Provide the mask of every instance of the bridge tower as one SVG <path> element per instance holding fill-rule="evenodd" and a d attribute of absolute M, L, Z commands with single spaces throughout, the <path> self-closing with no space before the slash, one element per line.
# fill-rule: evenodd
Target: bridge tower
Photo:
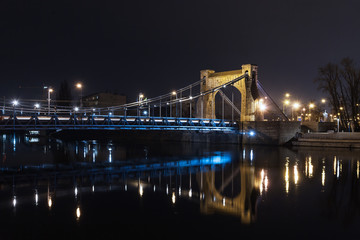
<path fill-rule="evenodd" d="M 200 91 L 203 92 L 214 88 L 220 86 L 241 76 L 247 72 L 248 76 L 234 83 L 233 86 L 240 92 L 241 96 L 241 113 L 239 121 L 248 121 L 263 120 L 263 115 L 258 108 L 258 101 L 257 76 L 258 66 L 251 64 L 246 64 L 241 66 L 241 69 L 237 70 L 228 71 L 222 72 L 216 72 L 213 70 L 200 70 L 200 76 L 203 80 L 200 86 Z M 218 91 L 215 91 L 207 95 L 200 97 L 197 106 L 197 117 L 210 118 L 215 118 L 215 97 Z"/>

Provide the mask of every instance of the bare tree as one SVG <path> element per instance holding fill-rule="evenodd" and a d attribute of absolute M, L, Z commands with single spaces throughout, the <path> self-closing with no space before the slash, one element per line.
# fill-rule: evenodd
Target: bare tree
<path fill-rule="evenodd" d="M 344 58 L 340 63 L 340 65 L 329 63 L 318 69 L 318 76 L 314 81 L 319 84 L 317 88 L 328 94 L 329 102 L 332 108 L 332 113 L 339 117 L 342 128 L 346 128 L 350 124 L 353 130 L 359 130 L 358 118 L 359 108 L 358 110 L 359 105 L 360 75 L 360 70 L 356 68 L 353 60 L 349 58 Z"/>

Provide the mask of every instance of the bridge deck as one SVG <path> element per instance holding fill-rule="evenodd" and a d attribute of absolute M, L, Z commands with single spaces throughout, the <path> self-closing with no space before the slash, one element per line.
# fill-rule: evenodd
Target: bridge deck
<path fill-rule="evenodd" d="M 77 129 L 115 129 L 148 130 L 205 130 L 232 131 L 237 129 L 236 122 L 226 121 L 215 119 L 189 118 L 161 117 L 126 116 L 114 115 L 97 115 L 83 116 L 69 115 L 65 116 L 57 115 L 21 115 L 17 116 L 7 115 L 2 115 L 0 118 L 0 130 L 31 130 L 35 129 L 42 130 Z"/>

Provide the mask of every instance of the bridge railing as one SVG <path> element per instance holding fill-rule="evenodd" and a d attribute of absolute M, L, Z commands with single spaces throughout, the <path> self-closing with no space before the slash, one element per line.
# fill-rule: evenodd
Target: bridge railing
<path fill-rule="evenodd" d="M 219 119 L 188 118 L 168 117 L 127 116 L 117 115 L 91 115 L 87 116 L 69 115 L 65 116 L 53 114 L 54 115 L 39 115 L 35 114 L 33 115 L 20 115 L 22 116 L 6 115 L 0 116 L 0 129 L 55 129 L 78 128 L 90 129 L 99 128 L 130 128 L 134 129 L 139 128 L 144 129 L 156 129 L 154 128 L 163 129 L 167 128 L 176 129 L 205 129 L 228 130 L 235 129 L 237 126 L 236 122 L 226 121 Z"/>

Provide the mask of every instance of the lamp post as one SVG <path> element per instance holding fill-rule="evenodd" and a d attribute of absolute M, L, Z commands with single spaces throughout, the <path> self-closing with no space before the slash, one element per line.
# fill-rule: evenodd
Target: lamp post
<path fill-rule="evenodd" d="M 16 114 L 15 109 L 15 108 L 18 104 L 18 100 L 13 100 L 12 105 L 13 103 L 13 126 L 15 130 L 15 117 L 16 119 L 15 112 Z"/>
<path fill-rule="evenodd" d="M 311 121 L 311 115 L 312 117 L 311 113 L 311 109 L 315 107 L 315 104 L 314 103 L 310 103 L 309 106 L 309 121 Z"/>
<path fill-rule="evenodd" d="M 40 104 L 39 103 L 36 103 L 34 104 L 35 114 L 37 113 L 35 112 L 40 110 L 37 110 L 40 108 Z M 38 111 L 38 114 L 39 116 L 39 112 Z"/>
<path fill-rule="evenodd" d="M 290 104 L 290 100 L 289 99 L 285 99 L 283 103 L 283 112 L 287 117 L 286 110 L 287 106 Z"/>
<path fill-rule="evenodd" d="M 50 112 L 51 100 L 51 94 L 53 91 L 53 89 L 52 88 L 48 88 L 48 100 L 47 98 L 48 102 L 48 113 L 50 116 Z"/>
<path fill-rule="evenodd" d="M 294 113 L 294 110 L 297 110 L 300 106 L 301 105 L 297 102 L 294 102 L 292 106 L 292 121 L 294 121 L 294 115 L 293 117 Z"/>
<path fill-rule="evenodd" d="M 175 96 L 175 101 L 176 115 L 175 117 L 177 117 L 178 113 L 177 115 L 177 93 L 174 89 L 174 92 L 173 90 L 171 94 L 173 95 L 171 96 Z M 171 116 L 171 111 L 170 112 L 170 118 Z M 171 110 L 171 105 L 170 104 L 170 108 Z"/>
<path fill-rule="evenodd" d="M 144 96 L 141 92 L 138 97 L 138 104 L 139 108 L 138 106 L 137 116 L 139 117 L 140 115 L 140 111 L 141 103 L 144 98 Z"/>
<path fill-rule="evenodd" d="M 15 107 L 19 104 L 18 100 L 14 100 L 12 101 L 13 107 L 13 114 L 15 117 Z"/>
<path fill-rule="evenodd" d="M 82 95 L 83 95 L 82 91 L 83 87 L 82 82 L 81 84 L 80 82 L 76 84 L 76 88 L 80 90 L 80 107 L 82 107 L 83 106 L 82 101 Z"/>

